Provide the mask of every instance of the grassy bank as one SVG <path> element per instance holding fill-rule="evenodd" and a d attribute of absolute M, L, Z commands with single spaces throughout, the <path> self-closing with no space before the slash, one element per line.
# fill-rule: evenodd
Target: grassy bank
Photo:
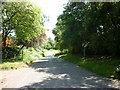
<path fill-rule="evenodd" d="M 86 59 L 79 55 L 65 54 L 56 54 L 55 56 L 59 57 L 60 58 L 64 59 L 68 61 L 84 68 L 99 75 L 106 77 L 117 77 L 118 79 L 118 75 L 115 74 L 117 68 L 119 67 L 119 70 L 120 68 L 119 64 L 120 66 L 120 58 L 105 57 L 104 56 L 100 57 L 87 57 Z"/>
<path fill-rule="evenodd" d="M 44 49 L 40 48 L 35 48 L 31 47 L 29 48 L 25 48 L 23 51 L 23 55 L 21 50 L 21 54 L 14 58 L 8 59 L 3 59 L 1 64 L 0 65 L 0 69 L 16 69 L 24 67 L 29 67 L 27 66 L 31 65 L 31 63 L 38 59 L 42 58 L 43 56 L 47 55 L 47 53 L 48 51 Z"/>
<path fill-rule="evenodd" d="M 20 68 L 27 67 L 33 63 L 34 61 L 39 59 L 49 54 L 55 54 L 61 52 L 59 50 L 49 49 L 51 50 L 44 49 L 39 47 L 37 48 L 30 47 L 28 48 L 23 49 L 23 55 L 21 51 L 21 54 L 14 58 L 8 59 L 3 59 L 2 62 L 4 63 L 0 63 L 0 69 L 16 69 Z"/>

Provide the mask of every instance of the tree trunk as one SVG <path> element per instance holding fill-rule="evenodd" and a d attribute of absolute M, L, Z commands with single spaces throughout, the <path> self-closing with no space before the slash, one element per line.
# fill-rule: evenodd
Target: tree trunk
<path fill-rule="evenodd" d="M 6 47 L 6 43 L 7 35 L 6 35 L 2 37 L 3 45 L 3 47 Z"/>

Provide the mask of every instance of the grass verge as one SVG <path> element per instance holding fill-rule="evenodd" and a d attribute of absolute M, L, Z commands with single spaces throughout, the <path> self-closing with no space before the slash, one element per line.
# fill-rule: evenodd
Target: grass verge
<path fill-rule="evenodd" d="M 26 47 L 23 51 L 23 54 L 21 54 L 18 56 L 14 58 L 1 60 L 4 62 L 2 63 L 0 63 L 0 69 L 16 69 L 24 67 L 27 67 L 33 63 L 34 61 L 39 59 L 46 55 L 47 51 L 47 50 L 39 48 L 35 48 L 31 47 L 27 49 Z"/>
<path fill-rule="evenodd" d="M 26 67 L 28 67 L 28 65 L 22 62 L 12 62 L 14 63 L 10 62 L 8 62 L 0 64 L 0 69 L 5 69 L 3 70 L 8 69 L 16 69 Z"/>
<path fill-rule="evenodd" d="M 117 69 L 119 68 L 120 70 L 120 60 L 119 58 L 105 57 L 104 56 L 100 57 L 91 57 L 83 58 L 83 57 L 79 55 L 65 54 L 57 54 L 54 56 L 56 56 L 60 58 L 64 59 L 68 61 L 84 68 L 89 71 L 96 73 L 98 75 L 105 76 L 103 77 L 108 77 L 119 78 L 119 76 L 115 74 L 116 70 Z"/>

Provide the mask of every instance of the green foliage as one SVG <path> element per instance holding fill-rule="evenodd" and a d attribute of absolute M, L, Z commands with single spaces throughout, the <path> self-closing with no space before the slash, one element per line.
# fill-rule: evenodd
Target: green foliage
<path fill-rule="evenodd" d="M 3 47 L 2 50 L 2 59 L 9 59 L 14 58 L 19 55 L 20 55 L 20 49 L 17 47 Z M 4 61 L 3 60 L 3 62 L 4 62 Z"/>
<path fill-rule="evenodd" d="M 86 48 L 86 53 L 88 54 L 92 53 L 90 54 L 109 55 L 120 55 L 119 50 L 120 52 L 120 29 L 119 31 L 120 25 L 119 23 L 120 19 L 120 12 L 119 14 L 120 7 L 120 3 L 112 2 L 105 3 L 101 2 L 90 3 L 78 2 L 69 2 L 64 8 L 63 14 L 62 14 L 58 17 L 56 26 L 53 30 L 53 32 L 55 35 L 56 36 L 55 39 L 57 43 L 56 45 L 60 50 L 67 49 L 72 53 L 83 53 L 84 44 L 89 43 Z"/>
<path fill-rule="evenodd" d="M 120 65 L 118 66 L 117 67 L 114 73 L 115 77 L 119 78 L 120 80 Z"/>
<path fill-rule="evenodd" d="M 46 55 L 47 55 L 47 50 L 44 49 L 40 47 L 36 47 L 32 48 L 34 47 L 30 47 L 28 48 L 24 48 L 23 51 L 23 56 L 22 53 L 17 56 L 18 57 L 12 58 L 11 59 L 7 57 L 9 59 L 5 59 L 1 60 L 3 61 L 0 65 L 0 69 L 15 69 L 24 67 L 28 67 L 29 64 L 30 66 L 33 62 L 34 61 L 39 59 Z M 11 50 L 13 49 L 8 49 Z"/>
<path fill-rule="evenodd" d="M 120 78 L 119 76 L 120 74 L 119 75 L 120 71 L 120 67 L 119 69 L 120 62 L 119 58 L 114 58 L 105 56 L 99 57 L 93 57 L 95 58 L 91 57 L 83 58 L 83 57 L 79 55 L 65 54 L 55 54 L 57 55 L 54 55 L 58 57 L 66 60 L 79 66 L 84 68 L 97 74 L 105 77 L 109 77 Z"/>
<path fill-rule="evenodd" d="M 51 49 L 55 49 L 56 48 L 55 45 L 55 41 L 50 38 L 46 38 L 43 44 L 44 45 L 41 45 L 42 48 L 50 50 Z"/>
<path fill-rule="evenodd" d="M 41 58 L 42 56 L 43 58 L 43 51 L 37 48 L 29 47 L 28 49 L 24 49 L 23 52 L 23 62 L 28 63 L 29 63 Z"/>
<path fill-rule="evenodd" d="M 40 9 L 31 3 L 26 1 L 27 2 L 3 2 L 2 5 L 3 6 L 2 11 L 2 29 L 1 29 L 3 37 L 3 45 L 6 46 L 5 43 L 5 41 L 7 37 L 9 34 L 14 32 L 17 40 L 21 42 L 22 43 L 28 41 L 30 41 L 32 38 L 37 36 L 44 32 L 43 24 L 41 19 L 39 18 L 43 18 L 42 17 Z"/>

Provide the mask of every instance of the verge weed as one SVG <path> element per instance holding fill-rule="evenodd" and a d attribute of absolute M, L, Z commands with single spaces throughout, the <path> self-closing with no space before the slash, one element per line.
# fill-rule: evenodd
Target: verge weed
<path fill-rule="evenodd" d="M 28 67 L 28 65 L 32 65 L 30 64 L 34 62 L 34 61 L 39 59 L 43 57 L 45 52 L 47 52 L 47 50 L 36 48 L 31 47 L 27 49 L 26 47 L 23 51 L 23 56 L 21 53 L 20 56 L 17 57 L 23 57 L 20 59 L 16 59 L 18 58 L 12 59 L 14 58 L 10 59 L 3 59 L 1 64 L 0 65 L 0 69 L 15 69 L 24 67 Z"/>
<path fill-rule="evenodd" d="M 102 56 L 100 57 L 96 57 L 92 58 L 94 57 L 89 57 L 83 58 L 83 57 L 79 55 L 65 54 L 56 54 L 55 56 L 59 57 L 60 58 L 64 59 L 81 67 L 85 68 L 87 70 L 97 74 L 105 77 L 120 78 L 120 76 L 118 74 L 120 73 L 120 69 L 118 68 L 120 65 L 120 58 L 115 58 Z M 118 71 L 115 69 L 119 69 Z"/>

